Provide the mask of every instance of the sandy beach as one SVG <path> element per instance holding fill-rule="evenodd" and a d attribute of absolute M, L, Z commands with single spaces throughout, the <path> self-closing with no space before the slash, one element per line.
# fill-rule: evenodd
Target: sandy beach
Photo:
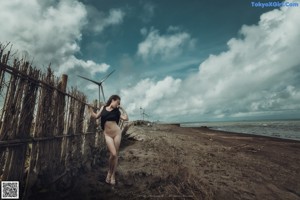
<path fill-rule="evenodd" d="M 104 199 L 222 199 L 278 199 L 295 200 L 300 199 L 300 141 L 295 141 L 241 134 L 214 131 L 207 128 L 183 128 L 176 125 L 156 125 L 151 127 L 143 126 L 132 126 L 123 137 L 119 157 L 119 163 L 117 171 L 117 184 L 114 188 L 104 182 L 107 170 L 107 162 L 108 154 L 104 156 L 104 161 L 89 172 L 81 174 L 78 178 L 73 189 L 64 195 L 63 199 L 89 199 L 93 200 Z"/>

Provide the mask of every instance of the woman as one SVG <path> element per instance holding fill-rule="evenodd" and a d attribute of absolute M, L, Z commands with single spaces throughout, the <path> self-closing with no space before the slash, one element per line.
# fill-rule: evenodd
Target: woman
<path fill-rule="evenodd" d="M 109 162 L 109 168 L 107 176 L 105 181 L 109 184 L 114 185 L 115 185 L 116 181 L 115 176 L 116 168 L 118 161 L 118 152 L 121 140 L 121 130 L 119 126 L 118 125 L 120 119 L 127 121 L 128 119 L 128 115 L 127 115 L 125 110 L 120 106 L 120 102 L 121 98 L 117 95 L 112 95 L 107 102 L 106 105 L 101 107 L 99 112 L 95 114 L 90 106 L 89 109 L 92 116 L 96 118 L 100 118 L 101 116 L 101 126 L 104 131 L 105 140 L 110 153 Z M 119 111 L 121 110 L 122 112 Z"/>

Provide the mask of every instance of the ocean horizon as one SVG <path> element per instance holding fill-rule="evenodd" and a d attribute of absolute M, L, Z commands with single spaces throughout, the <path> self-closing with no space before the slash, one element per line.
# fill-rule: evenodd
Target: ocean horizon
<path fill-rule="evenodd" d="M 205 126 L 213 130 L 225 131 L 239 133 L 258 135 L 271 137 L 287 139 L 296 140 L 300 141 L 300 119 L 283 119 L 281 120 L 265 120 L 231 121 L 222 121 L 200 122 L 188 122 L 178 123 L 182 127 L 198 127 Z"/>

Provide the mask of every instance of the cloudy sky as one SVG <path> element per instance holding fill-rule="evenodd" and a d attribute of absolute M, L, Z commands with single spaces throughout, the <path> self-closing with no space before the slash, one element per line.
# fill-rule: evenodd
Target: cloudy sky
<path fill-rule="evenodd" d="M 81 75 L 99 81 L 109 72 L 116 70 L 104 83 L 104 90 L 106 98 L 113 94 L 120 94 L 123 105 L 132 120 L 141 118 L 140 111 L 141 106 L 149 116 L 149 120 L 158 120 L 168 122 L 189 122 L 215 120 L 277 119 L 300 118 L 300 1 L 298 7 L 256 7 L 252 5 L 258 2 L 247 0 L 214 0 L 210 1 L 194 0 L 121 0 L 50 0 L 46 1 L 30 0 L 0 0 L 0 39 L 2 43 L 11 42 L 20 55 L 34 60 L 34 65 L 44 70 L 50 63 L 57 76 L 66 73 L 69 77 L 68 87 L 77 87 L 87 95 L 91 101 L 99 96 L 97 86 L 77 77 Z"/>

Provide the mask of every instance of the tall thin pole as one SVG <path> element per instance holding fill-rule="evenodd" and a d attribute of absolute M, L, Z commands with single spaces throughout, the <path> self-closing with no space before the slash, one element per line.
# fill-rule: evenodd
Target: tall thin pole
<path fill-rule="evenodd" d="M 100 86 L 98 87 L 99 89 L 99 103 L 98 101 L 99 105 L 99 109 L 101 105 L 100 104 Z"/>

